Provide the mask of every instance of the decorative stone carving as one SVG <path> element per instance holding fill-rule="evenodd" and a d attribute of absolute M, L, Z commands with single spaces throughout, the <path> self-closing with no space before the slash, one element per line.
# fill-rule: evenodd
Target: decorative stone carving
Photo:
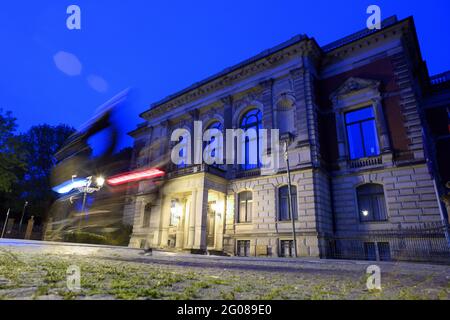
<path fill-rule="evenodd" d="M 366 89 L 371 89 L 377 91 L 381 82 L 375 80 L 352 77 L 347 80 L 334 92 L 330 96 L 330 100 L 335 101 L 338 97 L 347 95 L 352 93 Z"/>

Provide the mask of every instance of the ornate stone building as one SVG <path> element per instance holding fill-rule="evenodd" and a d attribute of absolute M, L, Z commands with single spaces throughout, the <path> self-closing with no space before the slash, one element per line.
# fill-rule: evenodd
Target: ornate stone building
<path fill-rule="evenodd" d="M 191 86 L 154 104 L 140 116 L 146 121 L 129 134 L 135 139 L 133 168 L 159 167 L 166 169 L 167 175 L 161 180 L 140 182 L 129 195 L 124 214 L 134 226 L 130 246 L 185 250 L 249 256 L 290 256 L 293 250 L 292 225 L 288 210 L 288 194 L 285 161 L 280 159 L 280 171 L 270 174 L 257 167 L 237 165 L 206 165 L 174 166 L 169 162 L 172 143 L 169 139 L 172 131 L 178 128 L 193 130 L 193 121 L 202 121 L 204 129 L 213 126 L 222 130 L 229 128 L 279 128 L 281 135 L 293 136 L 289 149 L 289 156 L 292 180 L 293 212 L 296 221 L 297 249 L 300 256 L 325 257 L 337 247 L 334 239 L 347 235 L 367 233 L 442 221 L 433 181 L 426 163 L 421 115 L 421 90 L 427 75 L 426 65 L 422 59 L 413 20 L 409 18 L 399 21 L 395 17 L 384 20 L 382 30 L 363 30 L 321 48 L 313 38 L 304 35 L 298 36 Z M 360 251 L 369 255 L 372 246 L 378 256 L 389 250 L 389 242 L 376 244 L 360 242 Z"/>

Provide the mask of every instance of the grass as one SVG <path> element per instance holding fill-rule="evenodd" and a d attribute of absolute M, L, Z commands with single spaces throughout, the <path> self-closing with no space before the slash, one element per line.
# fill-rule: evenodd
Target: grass
<path fill-rule="evenodd" d="M 310 299 L 314 300 L 335 299 L 447 299 L 450 287 L 448 283 L 440 287 L 434 283 L 434 275 L 428 275 L 416 281 L 415 285 L 401 286 L 402 281 L 413 281 L 393 274 L 391 279 L 384 275 L 383 292 L 370 292 L 365 288 L 366 275 L 337 275 L 321 274 L 319 269 L 315 274 L 307 273 L 258 272 L 242 270 L 231 270 L 173 266 L 144 263 L 126 262 L 85 256 L 14 253 L 0 248 L 0 299 L 25 298 L 39 299 L 49 296 L 64 299 L 102 298 L 125 299 L 221 299 L 225 300 L 242 299 L 260 299 L 264 300 L 283 299 Z M 71 265 L 78 265 L 81 271 L 81 291 L 71 292 L 66 286 L 67 268 Z M 425 290 L 423 288 L 434 288 L 433 292 Z"/>

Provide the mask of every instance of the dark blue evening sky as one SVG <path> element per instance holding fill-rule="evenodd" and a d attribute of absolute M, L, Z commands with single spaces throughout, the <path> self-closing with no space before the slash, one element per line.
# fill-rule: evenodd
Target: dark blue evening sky
<path fill-rule="evenodd" d="M 449 26 L 450 4 L 448 0 L 432 1 L 283 1 L 207 0 L 203 1 L 95 0 L 49 0 L 29 1 L 3 1 L 0 7 L 0 108 L 11 110 L 18 119 L 19 131 L 27 130 L 32 125 L 44 123 L 54 124 L 65 123 L 77 127 L 89 119 L 97 107 L 125 88 L 131 87 L 137 90 L 139 97 L 123 114 L 126 129 L 132 129 L 139 120 L 138 114 L 148 108 L 151 103 L 288 39 L 297 34 L 305 33 L 324 45 L 365 27 L 367 5 L 374 4 L 380 5 L 383 18 L 396 14 L 400 19 L 414 15 L 423 56 L 432 75 L 450 69 L 450 55 Z M 66 25 L 66 9 L 71 3 L 81 7 L 82 30 L 67 30 Z M 68 69 L 65 74 L 58 66 L 58 60 Z"/>

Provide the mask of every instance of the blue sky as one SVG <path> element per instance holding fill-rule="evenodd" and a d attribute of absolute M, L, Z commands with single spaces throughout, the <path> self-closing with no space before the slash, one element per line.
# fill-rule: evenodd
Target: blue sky
<path fill-rule="evenodd" d="M 448 0 L 434 1 L 283 1 L 207 0 L 203 1 L 93 0 L 47 0 L 31 1 L 15 0 L 2 3 L 0 7 L 0 38 L 2 42 L 0 53 L 0 108 L 11 110 L 18 119 L 19 131 L 23 131 L 36 124 L 47 123 L 54 125 L 64 123 L 77 127 L 84 123 L 93 115 L 96 108 L 123 89 L 130 87 L 138 91 L 138 99 L 122 113 L 124 131 L 132 129 L 139 120 L 138 114 L 147 109 L 150 104 L 193 83 L 288 39 L 297 34 L 306 33 L 323 45 L 364 28 L 367 18 L 366 7 L 374 3 L 381 7 L 383 18 L 396 14 L 400 19 L 414 15 L 423 56 L 432 75 L 450 69 L 450 43 L 448 17 L 450 13 L 450 4 Z M 66 26 L 66 7 L 76 3 L 81 9 L 81 30 L 68 30 Z M 69 70 L 61 71 L 59 61 L 72 61 Z M 129 143 L 132 139 L 124 138 L 123 143 Z"/>

